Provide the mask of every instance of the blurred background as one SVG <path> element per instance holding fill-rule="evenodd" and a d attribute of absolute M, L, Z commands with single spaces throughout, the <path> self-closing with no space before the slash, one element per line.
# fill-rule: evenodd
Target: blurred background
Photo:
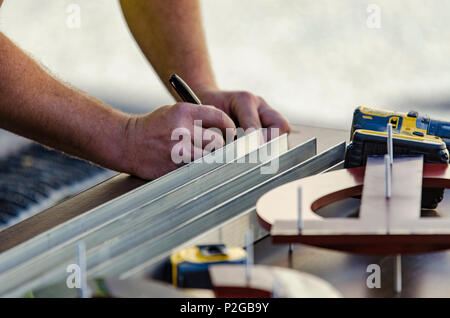
<path fill-rule="evenodd" d="M 416 110 L 444 120 L 450 120 L 450 36 L 450 1 L 390 0 L 369 1 L 359 0 L 201 0 L 203 19 L 212 61 L 218 83 L 224 89 L 245 89 L 262 96 L 285 115 L 291 123 L 349 129 L 353 110 L 358 104 L 401 111 Z M 121 109 L 132 112 L 147 112 L 173 101 L 131 37 L 117 0 L 5 0 L 0 12 L 0 30 L 8 36 L 60 79 L 89 93 Z M 0 131 L 0 154 L 4 155 L 21 147 L 28 141 Z M 80 8 L 80 26 L 72 29 L 67 22 L 74 4 Z"/>

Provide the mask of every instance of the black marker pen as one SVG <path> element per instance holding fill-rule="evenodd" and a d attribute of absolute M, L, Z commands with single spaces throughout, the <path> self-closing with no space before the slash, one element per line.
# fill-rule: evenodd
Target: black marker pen
<path fill-rule="evenodd" d="M 201 101 L 200 100 L 195 94 L 192 90 L 177 74 L 174 74 L 170 77 L 169 82 L 183 101 L 189 103 L 201 105 Z"/>

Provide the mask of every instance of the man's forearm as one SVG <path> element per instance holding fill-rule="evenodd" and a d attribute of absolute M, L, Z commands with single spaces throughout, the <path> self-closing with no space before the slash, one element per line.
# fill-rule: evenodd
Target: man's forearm
<path fill-rule="evenodd" d="M 124 136 L 124 129 L 129 117 L 97 100 L 67 86 L 52 77 L 0 32 L 0 127 L 76 156 L 79 156 L 113 169 L 119 169 L 125 145 Z"/>
<path fill-rule="evenodd" d="M 178 73 L 195 90 L 202 87 L 208 87 L 215 88 L 216 86 L 210 64 L 200 17 L 199 4 L 197 0 L 120 0 L 123 12 L 131 31 L 143 52 L 154 68 L 165 85 L 169 87 L 167 81 L 172 73 Z"/>

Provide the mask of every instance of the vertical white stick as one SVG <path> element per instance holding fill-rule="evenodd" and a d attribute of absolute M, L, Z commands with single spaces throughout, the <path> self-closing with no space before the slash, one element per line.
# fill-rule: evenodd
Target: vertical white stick
<path fill-rule="evenodd" d="M 247 252 L 246 261 L 246 274 L 247 284 L 249 284 L 251 276 L 251 271 L 253 264 L 254 260 L 253 243 L 253 233 L 252 229 L 249 229 L 245 234 L 246 254 Z"/>
<path fill-rule="evenodd" d="M 392 181 L 391 171 L 392 167 L 391 167 L 389 155 L 386 154 L 384 158 L 385 170 L 385 183 L 386 191 L 385 189 L 386 197 L 386 198 L 390 198 L 392 190 L 391 191 Z"/>
<path fill-rule="evenodd" d="M 396 256 L 395 269 L 395 291 L 396 293 L 400 293 L 402 290 L 402 273 L 401 258 L 401 254 L 397 254 Z"/>
<path fill-rule="evenodd" d="M 302 218 L 302 188 L 300 185 L 297 190 L 298 199 L 297 197 L 298 205 L 298 228 L 300 231 L 303 227 Z"/>
<path fill-rule="evenodd" d="M 89 288 L 87 282 L 87 268 L 86 249 L 85 244 L 83 241 L 79 241 L 77 245 L 77 262 L 80 269 L 81 287 L 79 291 L 79 297 L 82 298 L 88 298 L 91 296 Z"/>
<path fill-rule="evenodd" d="M 281 298 L 281 294 L 280 290 L 281 288 L 280 283 L 277 277 L 276 276 L 273 278 L 272 293 L 271 298 Z"/>
<path fill-rule="evenodd" d="M 387 152 L 389 156 L 391 166 L 393 163 L 393 138 L 392 133 L 393 135 L 392 129 L 392 125 L 390 122 L 387 126 Z"/>

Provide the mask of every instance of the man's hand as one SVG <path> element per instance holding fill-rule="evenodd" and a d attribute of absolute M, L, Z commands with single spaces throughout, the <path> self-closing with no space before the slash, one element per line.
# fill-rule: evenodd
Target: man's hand
<path fill-rule="evenodd" d="M 223 91 L 216 89 L 203 89 L 196 92 L 202 102 L 213 105 L 222 110 L 233 119 L 238 121 L 241 127 L 245 129 L 252 128 L 279 128 L 279 135 L 290 132 L 290 126 L 286 119 L 277 111 L 269 106 L 263 98 L 244 91 Z M 270 129 L 268 131 L 268 140 L 271 140 Z"/>
<path fill-rule="evenodd" d="M 246 92 L 226 92 L 218 90 L 214 78 L 209 60 L 203 29 L 202 30 L 199 0 L 179 0 L 175 1 L 159 0 L 138 0 L 132 1 L 120 0 L 125 18 L 135 39 L 163 82 L 177 99 L 178 97 L 168 84 L 168 80 L 172 74 L 176 73 L 188 84 L 205 104 L 213 105 L 222 110 L 231 117 L 237 120 L 244 129 L 253 128 L 279 128 L 281 133 L 289 132 L 290 128 L 288 123 L 282 115 L 271 107 L 261 98 Z M 270 129 L 268 137 L 270 140 Z"/>
<path fill-rule="evenodd" d="M 125 153 L 123 158 L 127 158 L 124 162 L 123 170 L 145 179 L 154 179 L 177 168 L 180 164 L 175 163 L 172 156 L 173 151 L 177 144 L 182 146 L 183 158 L 189 151 L 188 156 L 191 161 L 194 157 L 199 157 L 208 153 L 205 149 L 206 145 L 213 143 L 215 149 L 223 147 L 227 129 L 232 129 L 233 135 L 236 128 L 232 120 L 223 112 L 213 106 L 197 105 L 186 103 L 179 103 L 172 106 L 162 106 L 151 113 L 145 115 L 131 116 L 125 128 Z M 175 130 L 180 128 L 187 132 L 191 138 L 187 143 L 182 143 L 178 140 L 172 140 L 172 135 Z M 202 120 L 202 136 L 195 136 L 194 131 L 194 120 Z M 222 134 L 209 130 L 207 136 L 205 128 L 220 128 Z M 194 141 L 195 137 L 202 139 Z"/>
<path fill-rule="evenodd" d="M 178 167 L 182 162 L 172 160 L 173 147 L 181 145 L 184 162 L 190 161 L 194 155 L 198 157 L 223 145 L 223 134 L 228 127 L 229 138 L 236 133 L 233 121 L 222 111 L 212 106 L 201 106 L 184 103 L 162 107 L 146 115 L 132 115 L 121 112 L 98 100 L 63 84 L 46 72 L 11 41 L 0 32 L 0 127 L 63 151 L 71 155 L 77 156 L 113 170 L 130 173 L 145 179 L 154 179 Z M 172 141 L 172 133 L 178 128 L 186 132 L 189 138 L 179 138 Z M 201 120 L 202 129 L 194 128 L 195 120 Z M 219 127 L 222 133 L 208 129 L 212 127 Z"/>

